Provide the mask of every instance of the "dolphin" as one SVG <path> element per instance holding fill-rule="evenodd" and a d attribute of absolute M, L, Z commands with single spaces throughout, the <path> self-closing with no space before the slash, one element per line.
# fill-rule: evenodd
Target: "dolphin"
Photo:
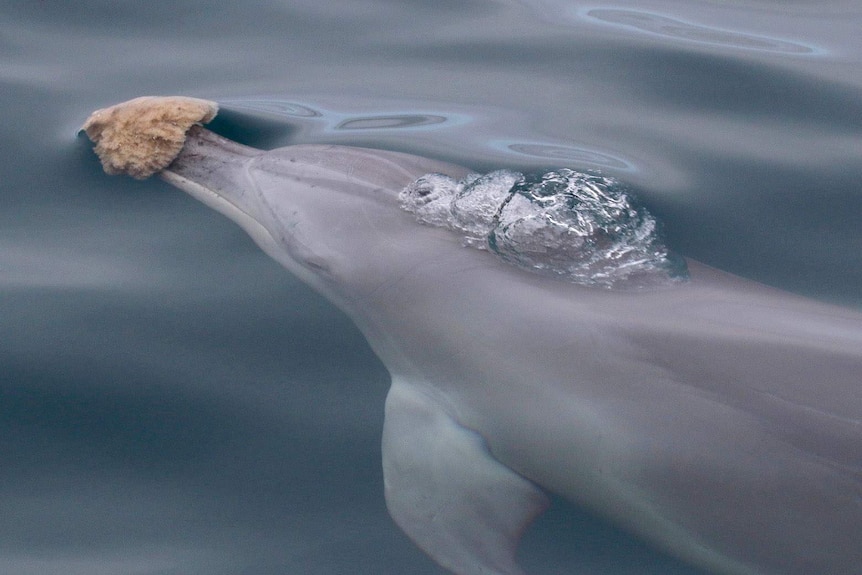
<path fill-rule="evenodd" d="M 438 564 L 458 575 L 524 575 L 514 556 L 522 532 L 547 508 L 550 492 L 598 513 L 669 552 L 714 574 L 728 575 L 859 574 L 862 564 L 862 313 L 793 295 L 687 260 L 687 280 L 639 289 L 589 285 L 526 270 L 485 250 L 465 247 L 464 239 L 446 227 L 423 224 L 403 204 L 403 192 L 428 173 L 463 179 L 470 171 L 460 166 L 397 152 L 336 145 L 294 145 L 265 152 L 230 141 L 200 126 L 217 112 L 212 102 L 178 98 L 148 98 L 94 113 L 85 126 L 108 170 L 142 177 L 154 173 L 240 224 L 266 253 L 347 312 L 391 374 L 382 441 L 386 504 L 395 522 Z M 140 148 L 147 142 L 158 144 L 159 154 Z M 129 150 L 133 158 L 115 159 Z"/>

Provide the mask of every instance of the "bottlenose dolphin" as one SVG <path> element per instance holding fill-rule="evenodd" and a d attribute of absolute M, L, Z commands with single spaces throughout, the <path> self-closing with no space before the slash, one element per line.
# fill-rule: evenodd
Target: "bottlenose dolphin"
<path fill-rule="evenodd" d="M 229 141 L 195 124 L 215 115 L 215 104 L 199 100 L 147 99 L 95 113 L 85 126 L 108 168 L 142 177 L 154 173 L 240 224 L 268 254 L 348 313 L 392 375 L 382 440 L 386 503 L 394 520 L 435 561 L 458 575 L 519 575 L 514 553 L 522 532 L 548 506 L 547 491 L 597 512 L 680 557 L 719 575 L 853 574 L 862 570 L 862 313 L 788 294 L 687 260 L 689 280 L 635 290 L 586 285 L 524 270 L 484 250 L 465 248 L 463 238 L 444 227 L 422 224 L 403 205 L 403 190 L 430 173 L 462 178 L 470 172 L 463 167 L 401 153 L 344 146 L 296 145 L 265 152 Z M 167 153 L 146 152 L 148 141 Z"/>

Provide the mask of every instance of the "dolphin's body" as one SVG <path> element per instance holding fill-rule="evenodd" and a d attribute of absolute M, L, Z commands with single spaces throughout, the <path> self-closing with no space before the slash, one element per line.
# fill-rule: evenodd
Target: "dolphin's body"
<path fill-rule="evenodd" d="M 386 500 L 392 517 L 436 561 L 458 575 L 521 575 L 513 555 L 522 532 L 547 506 L 546 490 L 591 509 L 677 555 L 718 575 L 854 574 L 862 571 L 862 314 L 794 296 L 688 261 L 691 281 L 667 288 L 632 292 L 592 288 L 534 274 L 504 263 L 487 252 L 465 248 L 449 230 L 421 225 L 399 205 L 398 192 L 418 177 L 432 172 L 463 176 L 465 168 L 400 153 L 340 146 L 297 145 L 266 152 L 236 144 L 198 126 L 192 129 L 181 153 L 160 176 L 239 223 L 267 253 L 351 315 L 393 377 L 385 414 L 383 454 Z"/>

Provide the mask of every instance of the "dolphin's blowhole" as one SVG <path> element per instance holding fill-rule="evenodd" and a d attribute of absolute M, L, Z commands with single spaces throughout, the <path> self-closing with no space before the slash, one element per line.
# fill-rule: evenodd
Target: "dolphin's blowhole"
<path fill-rule="evenodd" d="M 484 174 L 471 174 L 460 181 L 443 174 L 426 174 L 405 187 L 399 195 L 400 207 L 415 215 L 418 222 L 451 230 L 460 234 L 464 246 L 490 251 L 504 261 L 524 269 L 591 287 L 622 290 L 671 287 L 689 280 L 685 259 L 672 252 L 664 243 L 659 223 L 627 190 L 614 179 L 564 168 L 539 175 L 527 175 L 509 170 L 499 170 Z"/>

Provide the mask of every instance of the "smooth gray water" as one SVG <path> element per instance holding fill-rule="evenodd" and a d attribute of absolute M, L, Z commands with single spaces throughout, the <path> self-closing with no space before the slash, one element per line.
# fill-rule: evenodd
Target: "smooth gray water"
<path fill-rule="evenodd" d="M 347 318 L 270 261 L 229 221 L 162 183 L 106 177 L 77 129 L 91 110 L 143 94 L 181 94 L 218 100 L 224 110 L 213 126 L 224 134 L 259 147 L 318 142 L 375 146 L 438 157 L 481 170 L 565 167 L 601 171 L 632 186 L 664 226 L 670 249 L 729 271 L 816 298 L 862 308 L 862 34 L 862 10 L 855 1 L 626 1 L 584 4 L 560 0 L 359 0 L 347 2 L 251 0 L 237 4 L 190 0 L 165 3 L 33 0 L 3 2 L 0 8 L 0 82 L 2 86 L 0 273 L 0 573 L 13 575 L 442 573 L 393 526 L 383 504 L 379 446 L 387 374 Z M 698 574 L 561 501 L 526 535 L 521 561 L 535 574 Z"/>

